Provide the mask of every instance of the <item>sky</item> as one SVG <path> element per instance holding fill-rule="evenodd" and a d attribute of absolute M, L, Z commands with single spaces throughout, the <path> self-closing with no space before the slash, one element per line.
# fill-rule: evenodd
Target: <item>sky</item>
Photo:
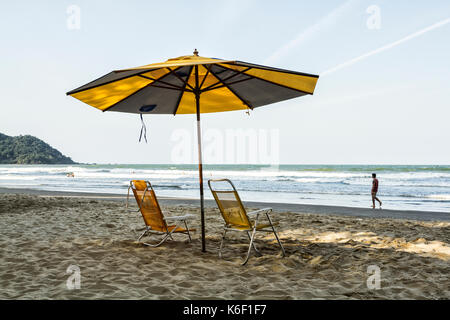
<path fill-rule="evenodd" d="M 405 0 L 367 1 L 363 0 L 285 1 L 244 0 L 212 1 L 43 1 L 25 1 L 3 2 L 0 17 L 1 50 L 0 83 L 2 100 L 0 106 L 0 132 L 11 136 L 30 134 L 42 139 L 77 162 L 90 163 L 197 163 L 195 115 L 157 115 L 145 117 L 148 143 L 138 142 L 141 125 L 139 115 L 100 111 L 64 94 L 113 70 L 144 65 L 190 54 L 197 48 L 201 56 L 243 61 L 320 75 L 314 95 L 290 100 L 259 108 L 247 114 L 242 111 L 202 115 L 205 163 L 234 163 L 239 162 L 301 164 L 450 164 L 450 40 L 450 0 L 417 1 Z M 243 132 L 253 134 L 245 148 L 253 150 L 252 142 L 258 144 L 257 153 L 266 142 L 271 156 L 226 157 L 239 149 L 227 150 L 230 137 Z"/>

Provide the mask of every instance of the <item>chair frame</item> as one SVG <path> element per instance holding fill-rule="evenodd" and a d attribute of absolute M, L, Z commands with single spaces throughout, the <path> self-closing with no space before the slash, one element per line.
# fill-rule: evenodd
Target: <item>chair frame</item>
<path fill-rule="evenodd" d="M 271 208 L 264 208 L 247 213 L 247 212 L 234 185 L 231 180 L 227 179 L 208 179 L 208 185 L 220 210 L 225 222 L 223 233 L 219 249 L 219 257 L 222 258 L 222 251 L 227 231 L 238 231 L 246 233 L 250 241 L 247 253 L 242 265 L 246 264 L 250 257 L 252 247 L 258 256 L 262 255 L 260 251 L 256 247 L 254 242 L 256 233 L 257 231 L 266 232 L 273 232 L 282 252 L 282 257 L 286 256 L 285 250 L 278 236 L 271 218 L 269 214 L 273 212 Z M 228 182 L 231 186 L 235 195 L 236 199 L 244 213 L 248 221 L 252 227 L 245 229 L 234 228 L 232 225 L 228 224 L 226 220 L 220 204 L 220 201 L 217 197 L 216 193 L 221 191 L 213 188 L 210 182 Z M 258 230 L 258 224 L 260 215 L 266 216 L 269 223 L 269 227 L 259 228 Z M 249 219 L 254 217 L 253 224 L 251 219 Z"/>
<path fill-rule="evenodd" d="M 139 244 L 144 236 L 150 236 L 151 234 L 160 235 L 164 236 L 159 242 L 155 243 L 142 242 L 142 244 L 152 247 L 157 247 L 163 244 L 167 240 L 170 238 L 173 241 L 172 234 L 176 233 L 180 233 L 187 234 L 189 238 L 189 242 L 193 241 L 190 232 L 191 231 L 195 231 L 195 229 L 189 229 L 187 222 L 187 220 L 194 218 L 194 216 L 190 214 L 185 215 L 181 216 L 173 216 L 165 217 L 164 214 L 159 205 L 159 202 L 154 191 L 153 187 L 149 181 L 145 181 L 146 187 L 142 196 L 140 204 L 138 202 L 138 208 L 137 212 L 141 212 L 145 224 L 145 228 L 144 232 L 139 235 L 137 241 Z M 141 211 L 141 207 L 144 201 L 146 193 L 151 190 L 154 196 L 155 194 L 155 199 L 158 209 L 162 215 L 166 231 L 153 230 L 150 225 L 148 226 Z M 130 189 L 136 189 L 133 183 L 134 180 L 130 182 L 128 189 L 126 208 L 128 208 Z M 173 229 L 169 232 L 169 227 L 166 223 L 171 221 L 175 222 Z M 179 228 L 183 223 L 186 231 L 179 232 L 181 231 L 176 232 L 177 228 Z M 136 232 L 136 229 L 133 230 Z"/>

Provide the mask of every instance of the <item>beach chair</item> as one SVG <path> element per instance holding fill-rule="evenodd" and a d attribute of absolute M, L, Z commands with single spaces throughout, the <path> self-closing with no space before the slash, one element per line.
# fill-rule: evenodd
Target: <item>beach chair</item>
<path fill-rule="evenodd" d="M 217 180 L 209 180 L 208 184 L 220 211 L 225 223 L 219 250 L 219 257 L 222 257 L 222 250 L 227 231 L 237 231 L 246 233 L 250 241 L 250 242 L 247 254 L 242 265 L 245 265 L 249 259 L 252 246 L 259 257 L 261 254 L 257 249 L 254 242 L 256 231 L 267 232 L 273 232 L 281 250 L 283 258 L 285 255 L 285 250 L 278 236 L 274 227 L 278 223 L 273 223 L 269 214 L 272 212 L 272 208 L 265 208 L 247 213 L 245 208 L 233 183 L 228 179 L 221 179 Z M 213 187 L 213 184 L 218 185 L 219 182 L 227 186 L 224 190 L 220 190 Z M 265 216 L 267 220 L 264 224 L 259 221 L 260 216 Z"/>
<path fill-rule="evenodd" d="M 162 239 L 155 243 L 141 242 L 145 245 L 153 247 L 158 247 L 168 239 L 173 239 L 171 234 L 180 233 L 185 234 L 189 237 L 189 241 L 192 241 L 190 231 L 195 231 L 195 229 L 189 229 L 187 221 L 195 216 L 188 214 L 189 215 L 165 217 L 159 205 L 156 195 L 152 186 L 149 181 L 139 180 L 132 180 L 128 189 L 127 202 L 127 208 L 128 206 L 128 201 L 131 189 L 137 202 L 139 209 L 145 223 L 145 230 L 139 237 L 137 240 L 139 243 L 144 236 L 150 236 L 151 234 L 162 235 Z"/>

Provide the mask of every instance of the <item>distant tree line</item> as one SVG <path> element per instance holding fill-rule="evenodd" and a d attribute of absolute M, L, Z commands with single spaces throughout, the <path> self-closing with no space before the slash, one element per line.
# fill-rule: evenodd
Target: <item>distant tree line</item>
<path fill-rule="evenodd" d="M 0 164 L 76 164 L 71 158 L 65 156 L 60 152 L 41 140 L 31 135 L 23 135 L 12 137 L 0 133 Z"/>

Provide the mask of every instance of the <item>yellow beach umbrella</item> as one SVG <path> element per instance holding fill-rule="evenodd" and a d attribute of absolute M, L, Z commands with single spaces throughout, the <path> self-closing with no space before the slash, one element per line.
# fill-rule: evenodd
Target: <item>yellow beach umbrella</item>
<path fill-rule="evenodd" d="M 201 216 L 202 236 L 202 251 L 206 251 L 205 240 L 204 205 L 200 117 L 200 113 L 209 113 L 251 109 L 277 102 L 313 93 L 319 76 L 248 63 L 239 61 L 200 57 L 196 49 L 193 55 L 179 57 L 162 62 L 126 69 L 113 71 L 89 83 L 71 91 L 66 94 L 100 110 L 142 114 L 197 114 L 197 122 Z"/>

